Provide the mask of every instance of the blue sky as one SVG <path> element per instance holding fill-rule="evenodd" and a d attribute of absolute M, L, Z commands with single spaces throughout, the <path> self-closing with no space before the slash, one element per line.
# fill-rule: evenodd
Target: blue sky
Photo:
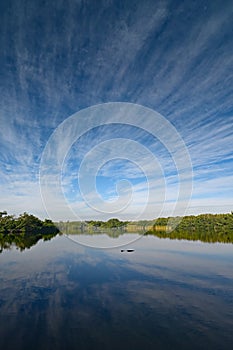
<path fill-rule="evenodd" d="M 231 1 L 110 1 L 52 0 L 48 1 L 2 0 L 0 6 L 0 46 L 1 50 L 0 65 L 0 174 L 1 208 L 16 214 L 26 211 L 42 217 L 48 216 L 41 199 L 39 180 L 39 174 L 42 154 L 51 135 L 69 116 L 93 105 L 112 102 L 126 102 L 144 106 L 158 112 L 174 126 L 188 148 L 193 168 L 193 190 L 187 213 L 194 214 L 205 212 L 230 212 L 233 208 L 233 101 L 233 7 Z M 142 170 L 148 171 L 152 179 L 160 181 L 157 187 L 157 196 L 144 216 L 149 219 L 156 216 L 155 206 L 160 204 L 164 180 L 167 185 L 164 215 L 170 215 L 169 204 L 175 201 L 178 183 L 176 168 L 171 156 L 154 137 L 134 127 L 112 125 L 95 128 L 76 141 L 68 153 L 61 172 L 62 186 L 66 200 L 82 218 L 92 217 L 106 219 L 113 214 L 91 210 L 81 195 L 77 175 L 82 159 L 99 160 L 113 158 L 98 170 L 96 178 L 97 191 L 103 199 L 110 202 L 118 196 L 116 184 L 119 180 L 123 198 L 133 191 L 136 197 L 130 209 L 115 214 L 122 219 L 135 219 L 146 198 L 146 178 Z M 118 147 L 122 156 L 119 139 L 132 140 L 142 145 L 136 153 L 144 162 L 141 170 L 132 160 L 117 159 L 112 150 Z M 153 155 L 143 154 L 144 150 L 150 151 L 157 158 L 156 171 L 148 168 Z M 55 219 L 69 219 L 62 209 L 53 208 Z"/>

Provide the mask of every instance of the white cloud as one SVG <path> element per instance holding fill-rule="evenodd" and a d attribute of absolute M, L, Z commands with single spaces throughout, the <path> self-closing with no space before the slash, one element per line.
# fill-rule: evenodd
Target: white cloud
<path fill-rule="evenodd" d="M 52 131 L 67 115 L 62 115 L 60 111 L 80 109 L 80 107 L 111 100 L 118 101 L 123 99 L 145 104 L 159 110 L 175 125 L 188 147 L 194 167 L 194 187 L 191 205 L 198 212 L 198 205 L 211 207 L 207 198 L 211 195 L 213 202 L 218 202 L 224 208 L 224 199 L 228 209 L 231 204 L 232 182 L 232 166 L 233 120 L 232 109 L 233 77 L 232 69 L 233 59 L 233 48 L 231 40 L 227 39 L 231 30 L 232 6 L 197 17 L 189 26 L 183 27 L 178 20 L 184 4 L 171 12 L 168 2 L 153 3 L 149 5 L 137 5 L 133 13 L 126 9 L 120 20 L 110 11 L 111 17 L 108 23 L 104 14 L 112 8 L 110 3 L 98 11 L 90 24 L 88 14 L 78 22 L 75 15 L 79 10 L 79 3 L 69 3 L 63 20 L 64 30 L 61 41 L 52 25 L 49 14 L 44 14 L 45 33 L 36 52 L 33 52 L 30 40 L 26 40 L 29 34 L 27 28 L 33 18 L 35 10 L 41 11 L 34 3 L 25 17 L 25 9 L 16 4 L 16 9 L 11 18 L 2 21 L 3 35 L 1 39 L 3 44 L 3 55 L 6 59 L 13 51 L 16 62 L 15 71 L 10 65 L 5 68 L 7 78 L 0 89 L 1 97 L 0 105 L 1 121 L 0 133 L 1 159 L 1 205 L 10 211 L 30 210 L 32 203 L 35 211 L 42 214 L 38 180 L 40 156 L 47 140 Z M 165 174 L 168 188 L 166 199 L 172 201 L 177 193 L 177 179 L 175 165 L 168 153 L 156 142 L 146 147 L 154 153 Z M 68 160 L 76 159 L 78 163 L 93 146 L 113 136 L 111 129 L 106 129 L 95 140 L 90 132 L 83 142 L 79 142 L 77 148 L 73 148 L 74 154 Z M 47 150 L 52 159 L 56 153 L 57 164 L 50 164 L 56 172 L 56 166 L 60 165 L 71 140 L 75 138 L 75 131 L 71 128 L 67 137 Z M 154 179 L 158 168 L 151 165 L 151 155 L 137 149 L 136 153 L 142 167 L 150 178 Z M 123 168 L 115 168 L 113 177 L 117 179 L 122 176 L 130 179 L 143 178 L 140 172 L 136 173 L 133 165 L 129 163 Z M 90 172 L 97 168 L 103 158 L 103 150 L 96 152 L 88 168 Z M 142 203 L 145 192 L 145 182 L 133 186 L 137 197 L 137 204 Z M 63 184 L 67 188 L 77 174 L 70 165 L 70 174 L 64 173 Z M 110 162 L 102 168 L 100 174 L 105 177 L 112 177 L 112 168 Z M 18 30 L 13 30 L 12 45 L 8 43 L 8 29 L 16 26 Z M 129 149 L 123 144 L 118 146 L 119 155 L 126 154 Z M 134 130 L 134 140 L 139 141 L 145 139 L 138 130 Z M 108 146 L 104 157 L 113 157 L 113 150 Z M 80 211 L 83 204 L 79 202 L 77 205 Z M 168 133 L 170 141 L 176 142 Z M 109 190 L 109 195 L 113 195 L 113 191 Z M 216 204 L 211 204 L 216 211 Z M 65 215 L 60 208 L 60 215 Z M 32 25 L 31 32 L 36 29 Z M 119 127 L 119 133 L 124 131 Z"/>

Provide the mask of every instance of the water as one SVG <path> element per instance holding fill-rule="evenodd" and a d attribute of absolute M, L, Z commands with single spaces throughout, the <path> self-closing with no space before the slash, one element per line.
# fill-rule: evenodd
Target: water
<path fill-rule="evenodd" d="M 232 349 L 233 331 L 233 244 L 210 244 L 197 242 L 175 241 L 148 236 L 129 244 L 125 248 L 135 249 L 134 253 L 121 252 L 121 248 L 107 249 L 94 249 L 76 244 L 64 236 L 59 236 L 49 241 L 40 241 L 29 249 L 22 252 L 14 248 L 3 251 L 0 255 L 0 349 L 44 349 L 201 349 Z M 94 237 L 83 237 L 84 241 L 93 240 L 101 245 L 104 236 L 98 235 Z M 119 238 L 111 238 L 116 246 Z"/>

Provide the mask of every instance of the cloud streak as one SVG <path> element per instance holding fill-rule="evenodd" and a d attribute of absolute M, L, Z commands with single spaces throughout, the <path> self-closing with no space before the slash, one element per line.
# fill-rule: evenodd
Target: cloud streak
<path fill-rule="evenodd" d="M 216 204 L 209 206 L 208 199 L 211 195 L 213 203 L 219 203 L 230 212 L 232 190 L 231 179 L 233 164 L 233 113 L 232 102 L 233 86 L 232 3 L 228 1 L 223 5 L 207 1 L 205 7 L 197 3 L 180 3 L 165 1 L 126 2 L 123 7 L 111 1 L 100 1 L 97 6 L 91 2 L 73 1 L 51 1 L 43 7 L 35 3 L 28 6 L 26 1 L 19 2 L 11 0 L 1 13 L 1 29 L 0 43 L 2 55 L 1 59 L 0 110 L 0 164 L 1 206 L 12 212 L 18 212 L 25 202 L 25 210 L 32 211 L 30 202 L 37 203 L 35 211 L 41 214 L 43 210 L 38 189 L 39 167 L 42 152 L 50 136 L 57 126 L 71 114 L 84 107 L 103 102 L 124 101 L 142 104 L 156 110 L 166 117 L 177 129 L 188 148 L 194 168 L 194 185 L 193 196 L 190 206 L 190 212 L 198 213 L 198 206 L 207 206 L 210 211 L 217 211 Z M 64 186 L 71 192 L 71 185 L 82 158 L 96 145 L 111 138 L 113 134 L 139 141 L 153 153 L 163 169 L 168 187 L 168 197 L 171 201 L 178 181 L 174 163 L 171 156 L 158 141 L 138 130 L 130 130 L 119 125 L 115 128 L 102 128 L 83 136 L 72 149 L 67 159 L 77 164 L 67 164 L 63 178 Z M 111 162 L 100 170 L 101 180 L 128 178 L 143 200 L 145 182 L 141 173 L 135 171 L 135 167 L 129 164 L 111 166 Z M 154 168 L 150 166 L 150 156 L 141 155 L 143 166 L 152 177 Z M 60 149 L 55 147 L 50 151 L 61 154 L 66 146 L 65 139 Z M 102 191 L 105 196 L 114 194 L 109 180 L 109 191 Z M 102 158 L 100 152 L 89 169 Z M 109 146 L 108 157 L 112 153 Z"/>

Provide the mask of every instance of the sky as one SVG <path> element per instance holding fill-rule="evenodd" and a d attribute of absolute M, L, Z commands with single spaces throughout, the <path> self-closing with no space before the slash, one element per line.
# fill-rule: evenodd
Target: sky
<path fill-rule="evenodd" d="M 65 0 L 34 1 L 24 0 L 2 0 L 0 4 L 0 120 L 0 209 L 16 215 L 25 211 L 43 218 L 50 216 L 53 220 L 92 219 L 106 220 L 114 216 L 124 220 L 151 219 L 160 216 L 208 213 L 224 213 L 233 211 L 233 39 L 233 10 L 232 1 L 201 1 L 103 0 L 97 1 Z"/>

